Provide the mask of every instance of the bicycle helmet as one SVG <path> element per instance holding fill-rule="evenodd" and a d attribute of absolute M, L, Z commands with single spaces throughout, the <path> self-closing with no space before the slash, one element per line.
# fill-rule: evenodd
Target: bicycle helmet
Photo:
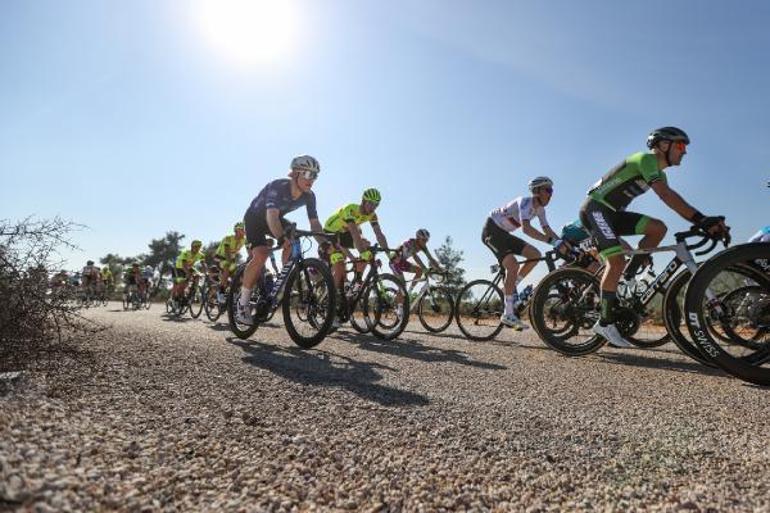
<path fill-rule="evenodd" d="M 381 199 L 381 194 L 377 189 L 373 188 L 367 188 L 363 193 L 362 199 L 368 201 L 375 203 L 380 203 Z"/>
<path fill-rule="evenodd" d="M 234 231 L 239 229 L 244 230 L 245 228 L 245 224 L 242 222 L 238 222 L 234 224 Z"/>
<path fill-rule="evenodd" d="M 193 240 L 191 244 L 192 247 L 198 246 L 198 247 L 202 246 L 202 241 L 195 239 L 197 240 Z"/>
<path fill-rule="evenodd" d="M 292 170 L 306 171 L 310 171 L 314 172 L 319 175 L 320 171 L 320 165 L 318 161 L 313 157 L 308 155 L 301 155 L 292 159 L 290 166 Z"/>
<path fill-rule="evenodd" d="M 670 127 L 664 127 L 653 130 L 648 136 L 647 141 L 647 147 L 650 149 L 654 148 L 660 141 L 682 141 L 686 144 L 690 145 L 690 140 L 687 134 L 682 130 L 676 127 L 668 126 Z"/>
<path fill-rule="evenodd" d="M 428 241 L 430 237 L 430 234 L 428 230 L 422 228 L 417 230 L 416 234 L 416 238 L 421 239 Z"/>
<path fill-rule="evenodd" d="M 531 193 L 536 189 L 540 187 L 550 187 L 553 185 L 553 181 L 549 178 L 544 176 L 539 176 L 529 181 L 528 186 Z"/>

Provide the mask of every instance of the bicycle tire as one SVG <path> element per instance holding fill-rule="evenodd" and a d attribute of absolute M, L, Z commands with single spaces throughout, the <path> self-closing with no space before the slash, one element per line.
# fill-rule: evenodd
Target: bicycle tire
<path fill-rule="evenodd" d="M 297 263 L 287 278 L 285 291 L 282 303 L 283 316 L 286 329 L 291 339 L 301 348 L 308 349 L 318 345 L 330 331 L 336 312 L 335 292 L 334 280 L 328 266 L 320 259 L 308 258 Z M 307 336 L 300 333 L 299 327 L 292 317 L 292 308 L 303 309 L 306 315 L 304 323 L 311 325 L 317 332 L 313 335 Z M 312 294 L 308 295 L 306 291 L 318 290 L 318 285 L 322 285 L 326 292 L 321 301 Z M 310 268 L 320 275 L 320 280 L 313 282 L 314 278 L 306 277 L 305 273 L 310 273 Z M 294 295 L 296 284 L 299 288 L 298 294 Z M 306 287 L 302 289 L 303 280 Z M 298 314 L 299 319 L 303 318 Z"/>
<path fill-rule="evenodd" d="M 462 288 L 455 301 L 455 318 L 459 328 L 466 338 L 475 341 L 486 341 L 494 339 L 502 330 L 504 326 L 500 321 L 504 306 L 504 296 L 502 290 L 489 280 L 479 279 L 470 282 Z M 471 294 L 471 290 L 478 285 L 483 292 L 479 300 L 484 302 L 483 308 L 479 302 L 472 307 L 470 316 L 465 316 L 463 298 Z M 478 324 L 482 318 L 490 323 L 489 329 L 480 334 L 471 329 L 474 323 Z"/>
<path fill-rule="evenodd" d="M 392 340 L 398 337 L 405 329 L 409 321 L 409 295 L 401 279 L 392 274 L 386 273 L 377 274 L 376 282 L 372 284 L 367 292 L 375 295 L 374 303 L 377 309 L 374 313 L 378 321 L 371 323 L 371 331 L 377 337 L 384 340 Z M 402 299 L 402 315 L 398 317 L 398 307 L 396 298 L 400 292 Z M 387 287 L 382 284 L 389 282 Z"/>
<path fill-rule="evenodd" d="M 417 311 L 420 322 L 425 329 L 432 333 L 438 333 L 442 332 L 448 328 L 454 318 L 454 300 L 451 294 L 446 289 L 438 287 L 433 287 L 430 292 L 423 295 L 419 301 Z M 427 309 L 433 310 L 435 314 L 435 307 L 431 305 L 431 301 L 435 302 L 436 297 L 428 297 L 434 294 L 440 297 L 442 304 L 447 305 L 448 310 L 446 318 L 436 326 L 429 324 L 425 318 L 428 314 Z"/>
<path fill-rule="evenodd" d="M 228 292 L 227 305 L 228 322 L 230 329 L 235 336 L 241 339 L 245 340 L 252 336 L 260 326 L 255 320 L 252 325 L 239 324 L 236 320 L 236 306 L 239 299 L 243 274 L 246 264 L 241 264 L 231 280 L 231 284 Z M 252 318 L 254 318 L 254 312 L 252 311 Z"/>

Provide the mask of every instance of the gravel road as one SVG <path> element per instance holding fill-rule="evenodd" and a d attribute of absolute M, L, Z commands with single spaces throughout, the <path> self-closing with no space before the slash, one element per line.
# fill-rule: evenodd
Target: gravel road
<path fill-rule="evenodd" d="M 94 359 L 53 380 L 29 374 L 0 400 L 0 511 L 311 511 L 344 510 L 367 511 L 630 511 L 770 511 L 770 393 L 689 361 L 671 344 L 655 350 L 604 350 L 589 357 L 569 359 L 546 349 L 531 333 L 503 332 L 495 343 L 469 343 L 454 331 L 438 336 L 426 334 L 416 322 L 397 341 L 385 342 L 344 329 L 308 352 L 295 347 L 279 324 L 264 326 L 248 341 L 233 340 L 224 323 L 167 320 L 156 305 L 148 312 L 121 312 L 114 304 L 87 314 L 111 327 L 90 344 Z"/>

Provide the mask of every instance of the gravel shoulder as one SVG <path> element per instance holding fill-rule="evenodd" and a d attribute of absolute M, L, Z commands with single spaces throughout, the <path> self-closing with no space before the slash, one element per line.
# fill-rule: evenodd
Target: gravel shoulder
<path fill-rule="evenodd" d="M 469 343 L 454 331 L 436 336 L 424 333 L 418 322 L 412 323 L 399 340 L 386 342 L 343 329 L 309 352 L 295 347 L 280 325 L 262 326 L 249 342 L 232 338 L 224 323 L 167 320 L 156 304 L 151 311 L 121 312 L 115 304 L 87 315 L 111 326 L 88 345 L 95 358 L 52 380 L 28 374 L 12 392 L 0 397 L 0 511 L 24 510 L 37 511 L 305 511 L 316 510 L 413 511 L 471 510 L 580 511 L 770 511 L 770 450 L 766 439 L 770 426 L 770 391 L 746 384 L 684 358 L 672 344 L 653 350 L 604 350 L 589 357 L 569 359 L 545 348 L 532 333 L 503 332 L 495 343 Z"/>

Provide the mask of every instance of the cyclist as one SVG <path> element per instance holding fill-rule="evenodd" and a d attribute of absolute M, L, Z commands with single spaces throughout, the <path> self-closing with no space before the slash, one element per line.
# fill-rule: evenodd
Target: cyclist
<path fill-rule="evenodd" d="M 645 215 L 626 211 L 628 204 L 636 197 L 652 188 L 665 204 L 685 219 L 706 230 L 713 236 L 727 236 L 729 229 L 720 217 L 707 217 L 689 204 L 676 192 L 668 186 L 664 169 L 680 165 L 690 141 L 685 131 L 675 127 L 663 127 L 652 131 L 647 138 L 648 152 L 639 152 L 630 156 L 611 170 L 588 191 L 588 196 L 581 207 L 580 218 L 583 224 L 591 233 L 596 241 L 600 256 L 606 263 L 601 283 L 601 312 L 599 321 L 593 326 L 593 331 L 619 347 L 633 347 L 621 335 L 615 324 L 614 311 L 617 302 L 616 289 L 622 273 L 632 277 L 642 265 L 650 260 L 644 255 L 634 255 L 626 268 L 626 261 L 619 235 L 644 235 L 639 244 L 640 249 L 656 248 L 665 235 L 667 228 L 663 222 Z"/>
<path fill-rule="evenodd" d="M 225 294 L 226 288 L 228 284 L 230 275 L 235 272 L 237 265 L 237 256 L 246 241 L 246 237 L 245 226 L 243 222 L 237 222 L 234 226 L 234 233 L 224 237 L 218 246 L 213 259 L 220 270 L 220 284 L 217 299 L 220 304 L 226 303 Z"/>
<path fill-rule="evenodd" d="M 130 295 L 132 288 L 138 288 L 142 280 L 141 275 L 141 270 L 138 262 L 133 262 L 130 268 L 124 270 L 123 278 L 125 286 L 125 290 L 124 295 L 128 298 Z"/>
<path fill-rule="evenodd" d="M 501 321 L 504 325 L 520 330 L 526 328 L 514 311 L 518 298 L 517 287 L 535 266 L 541 255 L 540 251 L 511 233 L 521 227 L 524 234 L 536 240 L 552 244 L 556 247 L 563 243 L 550 227 L 546 218 L 545 209 L 553 195 L 553 182 L 549 177 L 540 176 L 529 181 L 528 186 L 531 196 L 520 196 L 503 206 L 492 211 L 487 219 L 482 232 L 482 242 L 491 250 L 505 270 L 504 292 L 505 298 L 505 306 Z M 519 270 L 519 264 L 514 255 L 524 256 L 528 260 Z M 535 229 L 531 224 L 531 219 L 538 218 L 542 231 Z"/>
<path fill-rule="evenodd" d="M 396 276 L 400 277 L 402 281 L 405 281 L 404 272 L 413 273 L 414 277 L 408 291 L 411 292 L 416 282 L 422 275 L 423 271 L 426 267 L 417 254 L 422 251 L 428 259 L 431 267 L 439 272 L 443 272 L 442 267 L 429 251 L 427 244 L 430 238 L 430 234 L 427 229 L 421 228 L 417 230 L 414 238 L 407 239 L 398 246 L 394 251 L 394 255 L 389 264 L 391 269 Z M 403 314 L 403 307 L 400 290 L 397 296 L 397 314 L 400 318 Z M 408 259 L 413 259 L 415 263 L 411 263 Z"/>
<path fill-rule="evenodd" d="M 105 288 L 105 289 L 109 290 L 114 283 L 114 277 L 109 265 L 107 263 L 101 270 L 101 274 L 102 282 Z"/>
<path fill-rule="evenodd" d="M 88 259 L 86 266 L 82 270 L 81 274 L 82 280 L 82 289 L 92 294 L 97 290 L 98 282 L 100 276 L 98 267 L 95 266 L 94 261 Z"/>
<path fill-rule="evenodd" d="M 291 249 L 290 241 L 284 239 L 285 230 L 289 223 L 284 219 L 285 215 L 305 205 L 312 231 L 322 232 L 322 227 L 318 219 L 315 196 L 311 189 L 320 172 L 320 165 L 314 157 L 307 155 L 294 157 L 290 165 L 289 178 L 278 179 L 268 183 L 252 201 L 244 216 L 244 223 L 247 241 L 249 245 L 250 258 L 243 275 L 241 292 L 236 309 L 237 322 L 244 324 L 253 324 L 249 307 L 252 290 L 260 278 L 266 261 L 271 251 L 271 243 L 267 237 L 275 237 L 283 246 L 283 263 L 287 262 Z"/>
<path fill-rule="evenodd" d="M 335 285 L 339 294 L 344 294 L 343 290 L 345 278 L 345 258 L 353 258 L 349 250 L 355 248 L 359 253 L 360 258 L 366 262 L 373 258 L 368 241 L 363 238 L 359 226 L 364 223 L 368 222 L 375 234 L 377 241 L 381 247 L 387 248 L 387 241 L 380 227 L 378 218 L 375 212 L 381 201 L 381 194 L 376 188 L 368 188 L 363 192 L 360 204 L 354 203 L 347 204 L 340 208 L 326 220 L 323 229 L 328 233 L 334 234 L 336 237 L 329 249 L 329 259 L 332 269 Z M 339 326 L 336 318 L 334 326 Z"/>
<path fill-rule="evenodd" d="M 192 241 L 190 249 L 185 249 L 180 253 L 175 262 L 175 266 L 173 270 L 174 282 L 172 290 L 172 300 L 178 302 L 182 297 L 189 281 L 189 279 L 193 274 L 193 265 L 204 260 L 205 256 L 201 251 L 202 241 L 196 239 Z M 198 280 L 196 275 L 193 280 Z"/>
<path fill-rule="evenodd" d="M 140 288 L 140 292 L 143 294 L 148 294 L 152 283 L 154 278 L 154 270 L 152 266 L 146 265 L 142 271 L 142 280 Z"/>
<path fill-rule="evenodd" d="M 770 226 L 766 226 L 760 230 L 751 237 L 748 242 L 770 242 Z"/>

